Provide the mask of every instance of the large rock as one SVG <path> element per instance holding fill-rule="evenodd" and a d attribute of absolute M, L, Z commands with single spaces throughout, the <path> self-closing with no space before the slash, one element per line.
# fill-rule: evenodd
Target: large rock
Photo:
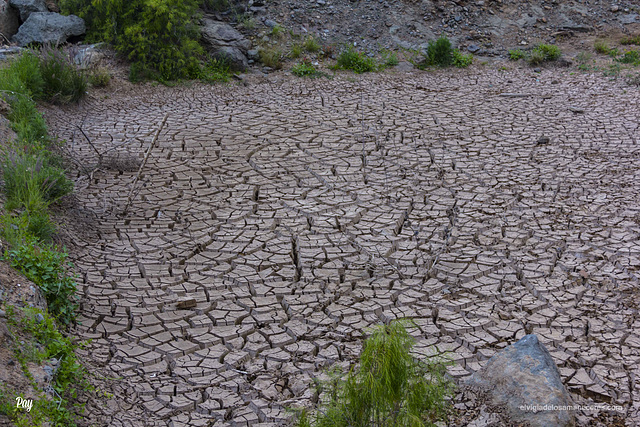
<path fill-rule="evenodd" d="M 223 57 L 230 61 L 232 68 L 239 70 L 244 70 L 248 65 L 246 55 L 251 46 L 251 44 L 242 34 L 226 23 L 206 18 L 202 20 L 202 26 L 201 31 L 203 40 L 208 49 L 214 56 Z"/>
<path fill-rule="evenodd" d="M 20 27 L 18 33 L 11 39 L 20 46 L 26 46 L 32 43 L 38 43 L 42 44 L 46 43 L 59 44 L 65 42 L 70 36 L 79 36 L 84 34 L 86 30 L 84 20 L 74 15 L 64 16 L 57 13 L 49 12 L 33 12 L 29 17 L 25 23 Z"/>
<path fill-rule="evenodd" d="M 539 341 L 536 335 L 527 335 L 519 341 L 494 355 L 484 368 L 474 374 L 468 381 L 469 385 L 486 393 L 490 398 L 493 405 L 505 408 L 513 422 L 527 422 L 533 427 L 544 427 L 549 426 L 562 427 L 575 425 L 575 417 L 572 409 L 566 409 L 574 404 L 563 385 L 557 368 L 547 349 Z"/>
<path fill-rule="evenodd" d="M 0 43 L 3 43 L 5 37 L 8 40 L 17 33 L 19 26 L 19 15 L 18 11 L 10 6 L 7 0 L 0 0 Z"/>
<path fill-rule="evenodd" d="M 20 19 L 24 23 L 32 13 L 37 12 L 47 12 L 48 10 L 46 5 L 45 0 L 9 0 L 9 4 L 13 7 L 19 11 Z"/>

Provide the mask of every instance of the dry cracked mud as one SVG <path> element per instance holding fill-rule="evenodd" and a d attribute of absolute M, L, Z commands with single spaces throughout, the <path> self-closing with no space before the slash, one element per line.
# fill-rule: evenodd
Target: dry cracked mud
<path fill-rule="evenodd" d="M 223 425 L 274 425 L 289 418 L 284 407 L 312 403 L 311 379 L 329 364 L 356 359 L 367 327 L 396 318 L 411 317 L 419 324 L 417 354 L 448 352 L 456 362 L 449 372 L 458 379 L 470 375 L 497 351 L 528 333 L 536 333 L 550 351 L 575 402 L 622 404 L 628 425 L 640 422 L 640 318 L 638 314 L 640 251 L 640 113 L 638 92 L 598 76 L 559 72 L 476 70 L 302 80 L 280 75 L 250 86 L 143 87 L 102 100 L 92 99 L 77 108 L 47 112 L 49 123 L 85 165 L 97 164 L 97 156 L 76 127 L 80 125 L 97 150 L 136 158 L 124 168 L 104 167 L 77 179 L 78 210 L 96 217 L 95 227 L 74 240 L 70 251 L 81 278 L 82 309 L 77 334 L 92 341 L 83 356 L 112 376 L 123 378 L 115 409 L 104 420 L 113 425 Z M 124 214 L 135 172 L 166 114 L 165 121 Z M 578 414 L 593 419 L 596 411 Z"/>

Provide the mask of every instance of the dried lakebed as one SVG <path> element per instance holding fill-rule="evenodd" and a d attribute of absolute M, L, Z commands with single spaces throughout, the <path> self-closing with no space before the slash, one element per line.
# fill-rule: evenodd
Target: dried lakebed
<path fill-rule="evenodd" d="M 460 379 L 476 371 L 497 351 L 528 333 L 536 333 L 549 349 L 575 402 L 622 404 L 628 423 L 640 422 L 640 319 L 638 314 L 640 251 L 640 112 L 638 91 L 601 77 L 554 71 L 538 73 L 487 71 L 363 76 L 308 80 L 280 76 L 245 86 L 139 87 L 104 100 L 90 99 L 77 108 L 48 111 L 48 121 L 85 168 L 103 161 L 90 177 L 78 173 L 76 213 L 94 218 L 94 227 L 77 227 L 70 251 L 81 278 L 79 286 L 83 301 L 77 335 L 92 340 L 84 357 L 109 375 L 122 378 L 111 409 L 91 408 L 110 425 L 205 425 L 214 418 L 221 425 L 272 425 L 288 418 L 284 407 L 312 402 L 311 378 L 329 364 L 356 359 L 367 327 L 395 318 L 413 317 L 419 326 L 417 353 L 448 352 L 456 362 L 450 373 Z M 128 204 L 137 168 L 157 133 L 155 142 Z M 88 145 L 79 125 L 95 147 Z"/>

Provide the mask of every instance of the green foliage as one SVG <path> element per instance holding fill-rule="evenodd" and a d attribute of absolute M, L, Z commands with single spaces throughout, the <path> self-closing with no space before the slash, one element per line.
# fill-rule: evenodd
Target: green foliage
<path fill-rule="evenodd" d="M 419 426 L 432 425 L 436 421 L 443 418 L 449 410 L 446 399 L 453 392 L 453 382 L 447 378 L 446 365 L 438 361 L 425 362 L 417 360 L 411 356 L 410 351 L 414 341 L 406 329 L 406 322 L 397 321 L 377 327 L 366 341 L 360 357 L 360 366 L 356 369 L 352 369 L 344 379 L 340 372 L 329 372 L 329 381 L 318 383 L 320 393 L 324 393 L 323 403 L 311 418 L 303 411 L 298 422 L 299 427 L 305 425 L 341 427 L 354 426 Z"/>
<path fill-rule="evenodd" d="M 623 45 L 636 45 L 640 46 L 640 35 L 635 35 L 637 36 L 631 36 L 621 39 L 620 43 Z"/>
<path fill-rule="evenodd" d="M 356 51 L 352 46 L 348 45 L 339 55 L 337 61 L 336 68 L 339 69 L 351 70 L 359 74 L 361 73 L 375 71 L 377 67 L 374 59 L 366 56 L 364 53 Z"/>
<path fill-rule="evenodd" d="M 538 65 L 544 62 L 550 61 L 554 61 L 560 58 L 561 54 L 560 50 L 557 46 L 553 45 L 544 44 L 540 44 L 533 49 L 529 57 L 529 63 L 532 65 Z"/>
<path fill-rule="evenodd" d="M 453 58 L 452 62 L 455 67 L 460 68 L 465 68 L 471 65 L 473 61 L 473 54 L 463 54 L 457 49 L 453 49 Z"/>
<path fill-rule="evenodd" d="M 260 49 L 259 53 L 260 61 L 265 65 L 274 69 L 280 69 L 282 66 L 282 59 L 283 55 L 281 50 L 274 48 L 263 48 L 265 49 Z"/>
<path fill-rule="evenodd" d="M 250 30 L 254 29 L 256 26 L 256 21 L 251 15 L 247 14 L 239 18 L 239 25 L 240 27 L 245 29 Z"/>
<path fill-rule="evenodd" d="M 67 252 L 60 252 L 55 247 L 44 244 L 39 244 L 33 239 L 26 239 L 20 246 L 6 251 L 5 255 L 9 260 L 12 266 L 21 272 L 30 280 L 36 284 L 43 293 L 47 302 L 49 311 L 61 322 L 67 326 L 75 317 L 75 310 L 77 309 L 76 284 L 70 273 L 71 265 L 67 260 Z"/>
<path fill-rule="evenodd" d="M 451 43 L 447 37 L 444 35 L 434 41 L 429 42 L 424 63 L 425 66 L 433 66 L 446 67 L 452 64 L 453 60 L 453 49 Z"/>
<path fill-rule="evenodd" d="M 229 0 L 203 0 L 200 5 L 204 10 L 211 11 L 224 12 L 230 9 L 231 5 Z"/>
<path fill-rule="evenodd" d="M 623 64 L 640 65 L 640 54 L 638 51 L 632 50 L 624 53 L 621 57 L 615 60 Z"/>
<path fill-rule="evenodd" d="M 198 59 L 204 51 L 197 41 L 199 37 L 198 29 L 193 20 L 196 15 L 198 4 L 197 0 L 182 0 L 177 2 L 169 0 L 61 0 L 60 5 L 65 14 L 75 14 L 85 19 L 89 31 L 88 38 L 95 41 L 106 41 L 112 44 L 116 50 L 131 62 L 130 77 L 134 81 L 149 78 L 156 78 L 163 82 L 183 78 L 195 78 L 198 74 L 200 66 Z"/>
<path fill-rule="evenodd" d="M 526 54 L 523 50 L 519 49 L 513 49 L 508 51 L 509 57 L 510 60 L 515 61 L 526 58 Z"/>
<path fill-rule="evenodd" d="M 304 58 L 300 63 L 296 64 L 292 67 L 292 74 L 293 74 L 299 77 L 306 77 L 318 75 L 318 71 L 308 58 Z"/>
<path fill-rule="evenodd" d="M 229 61 L 221 58 L 210 58 L 201 69 L 201 73 L 199 77 L 202 80 L 209 83 L 225 82 L 229 81 L 231 75 Z"/>
<path fill-rule="evenodd" d="M 308 52 L 313 53 L 320 51 L 321 47 L 319 43 L 316 41 L 314 37 L 310 36 L 308 36 L 305 40 L 303 44 L 304 49 Z"/>
<path fill-rule="evenodd" d="M 597 53 L 601 54 L 605 54 L 605 55 L 609 53 L 610 49 L 606 42 L 602 40 L 596 40 L 594 44 L 594 48 Z"/>

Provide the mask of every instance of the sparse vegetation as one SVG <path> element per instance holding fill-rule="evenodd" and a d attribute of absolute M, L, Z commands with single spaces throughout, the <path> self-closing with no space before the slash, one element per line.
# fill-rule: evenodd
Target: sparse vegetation
<path fill-rule="evenodd" d="M 305 40 L 303 44 L 304 49 L 308 52 L 313 53 L 320 51 L 321 47 L 319 43 L 316 41 L 314 37 L 310 36 L 308 36 Z"/>
<path fill-rule="evenodd" d="M 377 327 L 366 341 L 360 357 L 359 366 L 345 375 L 338 371 L 329 372 L 329 381 L 317 381 L 318 392 L 322 398 L 322 402 L 318 409 L 310 415 L 303 411 L 298 418 L 298 426 L 430 426 L 445 416 L 449 409 L 447 398 L 453 392 L 453 383 L 447 376 L 446 365 L 440 361 L 423 361 L 415 359 L 410 353 L 414 340 L 407 331 L 408 321 L 395 321 L 390 324 Z"/>
<path fill-rule="evenodd" d="M 434 41 L 430 41 L 428 45 L 425 61 L 423 61 L 425 66 L 433 66 L 446 67 L 452 64 L 453 60 L 453 48 L 449 40 L 446 36 L 442 36 Z"/>
<path fill-rule="evenodd" d="M 364 53 L 356 51 L 352 46 L 347 46 L 340 54 L 338 57 L 336 67 L 338 69 L 351 70 L 357 73 L 371 72 L 377 70 L 376 64 L 374 59 L 366 56 Z"/>
<path fill-rule="evenodd" d="M 385 67 L 393 67 L 399 64 L 399 60 L 396 52 L 388 50 L 383 50 L 382 53 L 382 66 Z"/>
<path fill-rule="evenodd" d="M 623 45 L 636 45 L 640 46 L 640 35 L 635 35 L 637 36 L 631 36 L 621 39 L 620 43 Z"/>
<path fill-rule="evenodd" d="M 605 54 L 605 55 L 609 53 L 610 49 L 607 43 L 603 40 L 596 40 L 594 44 L 594 48 L 597 53 L 601 54 Z"/>
<path fill-rule="evenodd" d="M 229 81 L 231 75 L 229 62 L 225 59 L 221 58 L 214 58 L 209 59 L 203 66 L 199 78 L 202 80 L 209 83 L 225 82 Z"/>
<path fill-rule="evenodd" d="M 283 38 L 285 33 L 285 29 L 281 25 L 277 24 L 272 29 L 270 33 L 273 38 L 279 39 Z"/>
<path fill-rule="evenodd" d="M 296 59 L 302 56 L 303 51 L 303 47 L 302 44 L 298 43 L 293 43 L 291 47 L 291 50 L 289 56 L 291 58 Z"/>
<path fill-rule="evenodd" d="M 276 48 L 262 48 L 259 52 L 260 61 L 266 66 L 270 67 L 274 69 L 278 69 L 282 68 L 282 62 L 283 56 L 282 51 Z"/>
<path fill-rule="evenodd" d="M 515 61 L 526 58 L 526 52 L 520 49 L 513 49 L 508 51 L 509 57 L 510 60 Z"/>
<path fill-rule="evenodd" d="M 111 79 L 111 75 L 108 69 L 99 66 L 92 69 L 88 76 L 88 80 L 90 85 L 97 88 L 102 88 L 107 87 L 110 83 Z"/>
<path fill-rule="evenodd" d="M 640 53 L 637 51 L 633 50 L 625 52 L 621 57 L 620 57 L 615 60 L 619 62 L 621 62 L 619 63 L 634 65 L 635 66 L 640 65 Z"/>

